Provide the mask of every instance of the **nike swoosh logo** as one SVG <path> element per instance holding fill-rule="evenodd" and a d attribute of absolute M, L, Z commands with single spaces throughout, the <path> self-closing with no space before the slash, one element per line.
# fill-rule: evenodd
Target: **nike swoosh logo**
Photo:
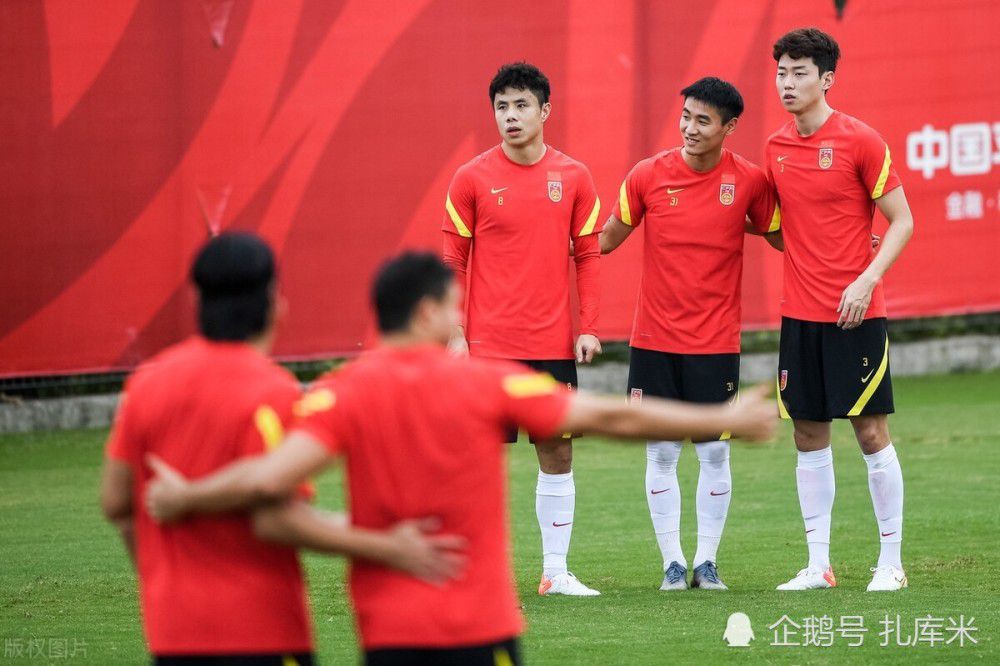
<path fill-rule="evenodd" d="M 667 489 L 657 490 L 650 490 L 651 494 L 655 495 L 656 494 L 660 494 L 666 492 L 670 490 L 670 488 L 665 488 Z"/>
<path fill-rule="evenodd" d="M 883 537 L 886 537 L 894 535 L 896 533 L 894 530 L 893 532 L 887 533 L 881 533 L 882 538 Z"/>
<path fill-rule="evenodd" d="M 818 528 L 811 528 L 813 529 L 806 530 L 806 532 L 804 533 L 808 534 L 816 530 Z"/>
<path fill-rule="evenodd" d="M 553 522 L 552 525 L 554 527 L 561 527 L 566 526 L 572 524 L 572 521 L 564 523 L 559 523 Z"/>
<path fill-rule="evenodd" d="M 686 188 L 680 188 L 672 189 L 668 187 L 667 189 L 667 193 L 670 194 L 674 194 L 682 191 Z"/>
<path fill-rule="evenodd" d="M 788 157 L 787 155 L 777 156 L 777 161 L 780 162 L 784 161 Z"/>
<path fill-rule="evenodd" d="M 871 377 L 875 370 L 874 367 L 861 381 L 863 384 L 867 382 Z"/>
<path fill-rule="evenodd" d="M 717 493 L 713 491 L 710 491 L 710 495 L 713 496 L 721 496 L 729 493 L 731 491 L 729 490 L 728 490 L 724 492 Z"/>
<path fill-rule="evenodd" d="M 509 187 L 505 187 L 497 189 L 495 188 L 491 188 L 491 194 L 497 194 L 506 190 Z"/>

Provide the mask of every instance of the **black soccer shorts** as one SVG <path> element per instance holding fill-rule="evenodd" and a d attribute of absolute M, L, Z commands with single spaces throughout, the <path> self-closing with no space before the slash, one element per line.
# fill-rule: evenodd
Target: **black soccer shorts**
<path fill-rule="evenodd" d="M 400 648 L 376 649 L 365 651 L 365 666 L 517 666 L 521 664 L 518 639 L 512 638 L 507 640 L 482 645 L 450 648 Z"/>
<path fill-rule="evenodd" d="M 315 657 L 310 653 L 280 654 L 268 654 L 216 655 L 166 655 L 154 656 L 153 660 L 154 666 L 313 666 Z"/>
<path fill-rule="evenodd" d="M 777 382 L 779 393 L 779 410 L 783 418 L 824 421 L 861 415 L 890 414 L 895 411 L 889 366 L 886 318 L 867 319 L 856 329 L 843 330 L 834 323 L 812 322 L 783 317 L 782 321 Z"/>
<path fill-rule="evenodd" d="M 645 395 L 698 403 L 717 403 L 731 401 L 738 393 L 739 381 L 740 358 L 738 353 L 715 354 L 682 354 L 649 350 L 631 347 L 628 384 L 629 401 L 638 402 Z M 719 439 L 728 439 L 729 433 L 720 434 L 703 441 L 713 441 Z"/>

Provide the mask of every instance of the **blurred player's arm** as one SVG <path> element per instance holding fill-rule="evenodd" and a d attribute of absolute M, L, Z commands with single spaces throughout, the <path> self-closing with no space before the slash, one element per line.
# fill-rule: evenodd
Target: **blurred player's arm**
<path fill-rule="evenodd" d="M 769 398 L 774 387 L 762 385 L 741 393 L 739 400 L 732 403 L 699 405 L 647 397 L 640 403 L 627 403 L 621 398 L 574 393 L 570 397 L 570 406 L 560 427 L 561 431 L 594 434 L 629 440 L 665 440 L 678 441 L 690 438 L 695 439 L 728 430 L 735 436 L 751 440 L 764 440 L 773 437 L 777 423 L 777 414 L 773 398 Z"/>
<path fill-rule="evenodd" d="M 462 538 L 451 535 L 429 535 L 437 527 L 424 521 L 403 521 L 387 531 L 370 530 L 351 526 L 335 515 L 312 507 L 293 496 L 301 484 L 331 463 L 333 458 L 328 449 L 311 435 L 298 431 L 290 434 L 283 444 L 265 456 L 243 459 L 207 477 L 191 482 L 158 457 L 150 456 L 148 461 L 156 476 L 150 483 L 147 495 L 149 513 L 160 522 L 174 521 L 190 513 L 215 513 L 253 506 L 253 527 L 260 538 L 292 546 L 368 560 L 403 571 L 431 582 L 437 582 L 457 576 L 464 565 L 464 557 L 458 552 L 466 545 Z"/>
<path fill-rule="evenodd" d="M 112 458 L 107 458 L 103 469 L 100 493 L 100 505 L 106 520 L 116 527 L 121 535 L 129 556 L 134 566 L 135 560 L 134 511 L 132 500 L 133 474 L 130 465 L 123 461 Z"/>
<path fill-rule="evenodd" d="M 838 310 L 840 314 L 837 324 L 845 329 L 855 328 L 861 324 L 867 311 L 874 288 L 901 254 L 913 233 L 914 221 L 903 189 L 900 185 L 875 200 L 876 206 L 889 222 L 888 229 L 878 243 L 878 252 L 864 272 L 844 290 Z"/>
<path fill-rule="evenodd" d="M 333 462 L 333 457 L 325 446 L 310 435 L 297 431 L 291 433 L 282 444 L 266 455 L 243 458 L 206 477 L 190 482 L 158 456 L 148 455 L 147 462 L 155 474 L 147 489 L 146 502 L 152 516 L 161 521 L 175 520 L 189 513 L 219 513 L 264 504 L 280 502 L 289 498 L 297 491 L 298 487 Z"/>
<path fill-rule="evenodd" d="M 609 254 L 622 244 L 629 236 L 635 228 L 628 225 L 623 222 L 614 215 L 610 215 L 599 235 L 600 250 L 601 254 Z"/>
<path fill-rule="evenodd" d="M 387 532 L 351 527 L 343 515 L 320 510 L 299 499 L 292 499 L 281 503 L 257 508 L 252 515 L 255 535 L 261 539 L 297 548 L 304 548 L 328 554 L 338 554 L 364 559 L 397 569 L 431 582 L 443 582 L 458 575 L 465 565 L 465 557 L 460 553 L 466 546 L 466 539 L 455 535 L 433 535 L 439 526 L 432 520 L 401 522 Z"/>

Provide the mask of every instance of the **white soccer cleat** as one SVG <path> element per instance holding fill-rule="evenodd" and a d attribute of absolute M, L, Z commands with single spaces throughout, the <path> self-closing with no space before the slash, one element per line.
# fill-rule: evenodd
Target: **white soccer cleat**
<path fill-rule="evenodd" d="M 873 577 L 867 588 L 868 592 L 879 591 L 897 591 L 902 589 L 908 587 L 908 581 L 904 572 L 892 565 L 884 565 L 871 569 Z"/>
<path fill-rule="evenodd" d="M 816 567 L 808 567 L 798 572 L 795 577 L 787 582 L 777 586 L 776 590 L 787 591 L 796 591 L 818 589 L 823 589 L 835 587 L 837 583 L 832 568 L 828 568 L 824 571 Z"/>
<path fill-rule="evenodd" d="M 575 575 L 569 572 L 567 572 L 548 578 L 543 574 L 538 590 L 539 594 L 544 596 L 555 595 L 578 596 L 599 596 L 600 592 L 590 588 L 585 585 L 578 580 Z"/>

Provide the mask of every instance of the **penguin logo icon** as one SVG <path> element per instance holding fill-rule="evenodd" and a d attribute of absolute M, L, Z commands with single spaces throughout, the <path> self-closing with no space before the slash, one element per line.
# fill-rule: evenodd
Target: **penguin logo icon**
<path fill-rule="evenodd" d="M 750 643 L 755 637 L 749 617 L 745 614 L 741 612 L 735 612 L 729 616 L 726 629 L 722 639 L 728 643 L 729 647 L 748 647 Z"/>

